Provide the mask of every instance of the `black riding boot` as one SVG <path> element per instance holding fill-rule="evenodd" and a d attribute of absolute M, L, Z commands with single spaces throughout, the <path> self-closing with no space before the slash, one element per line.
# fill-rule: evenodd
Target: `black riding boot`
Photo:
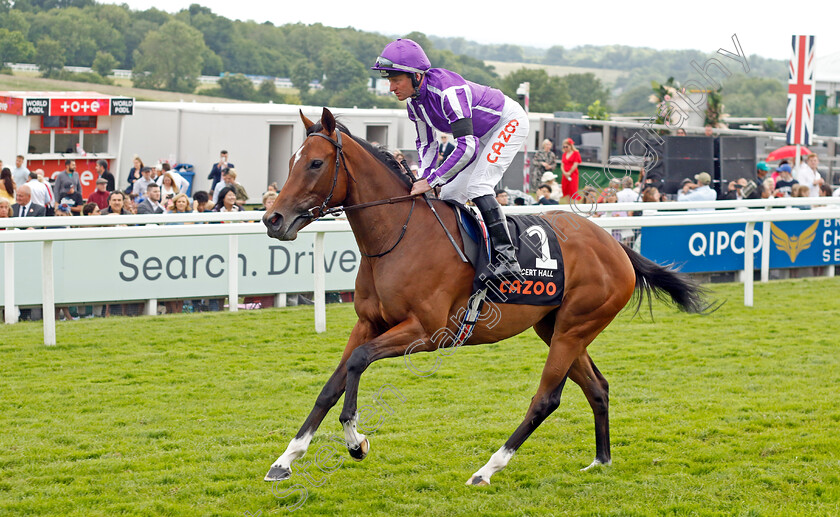
<path fill-rule="evenodd" d="M 489 194 L 474 199 L 473 201 L 480 211 L 487 227 L 493 251 L 491 263 L 489 267 L 491 277 L 497 279 L 518 277 L 523 274 L 516 258 L 515 249 L 512 243 L 504 214 L 494 195 Z"/>

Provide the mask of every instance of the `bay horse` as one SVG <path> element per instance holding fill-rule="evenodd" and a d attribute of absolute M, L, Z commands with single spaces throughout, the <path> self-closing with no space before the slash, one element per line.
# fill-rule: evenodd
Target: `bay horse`
<path fill-rule="evenodd" d="M 430 206 L 409 196 L 411 180 L 392 157 L 351 135 L 325 107 L 318 124 L 300 113 L 308 137 L 290 160 L 289 178 L 263 219 L 269 237 L 294 241 L 299 230 L 334 207 L 343 207 L 362 256 L 355 284 L 355 310 L 358 317 L 338 365 L 317 398 L 313 409 L 283 454 L 271 466 L 264 480 L 275 481 L 290 478 L 292 462 L 303 456 L 323 419 L 344 393 L 344 405 L 339 417 L 350 456 L 357 460 L 365 459 L 371 444 L 357 429 L 357 399 L 361 374 L 375 361 L 438 348 L 431 336 L 439 329 L 455 326 L 452 317 L 468 305 L 475 271 L 471 264 L 462 261 Z M 499 304 L 500 318 L 492 325 L 479 321 L 466 345 L 498 342 L 532 328 L 549 347 L 539 386 L 521 424 L 499 450 L 467 481 L 468 485 L 489 485 L 491 476 L 505 467 L 516 450 L 558 406 L 567 377 L 581 387 L 594 413 L 596 456 L 590 467 L 611 463 L 608 414 L 608 383 L 587 352 L 587 347 L 637 293 L 639 310 L 643 297 L 665 297 L 679 309 L 692 313 L 706 312 L 705 291 L 686 276 L 652 262 L 617 242 L 610 234 L 583 217 L 566 212 L 552 221 L 565 263 L 564 295 L 559 306 Z M 462 241 L 452 209 L 435 199 L 436 211 L 461 247 Z"/>

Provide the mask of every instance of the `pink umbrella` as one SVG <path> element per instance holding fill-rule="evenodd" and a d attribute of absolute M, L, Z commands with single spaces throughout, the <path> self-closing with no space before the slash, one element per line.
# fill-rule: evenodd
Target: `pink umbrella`
<path fill-rule="evenodd" d="M 790 158 L 794 158 L 796 155 L 796 145 L 788 145 L 779 148 L 771 152 L 765 161 L 775 161 Z M 810 150 L 804 146 L 800 146 L 800 156 L 806 156 L 812 153 Z"/>

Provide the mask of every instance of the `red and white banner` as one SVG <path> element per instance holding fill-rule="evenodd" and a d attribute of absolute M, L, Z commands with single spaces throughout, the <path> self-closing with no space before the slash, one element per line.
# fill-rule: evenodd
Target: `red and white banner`
<path fill-rule="evenodd" d="M 53 116 L 108 116 L 110 113 L 110 101 L 108 98 L 102 99 L 92 99 L 76 98 L 72 99 L 58 98 L 54 98 L 50 100 L 50 109 L 49 114 Z"/>
<path fill-rule="evenodd" d="M 9 96 L 2 95 L 0 98 L 0 113 L 5 113 L 15 115 L 23 115 L 23 99 Z"/>
<path fill-rule="evenodd" d="M 793 53 L 789 67 L 788 99 L 786 117 L 786 132 L 788 145 L 812 145 L 814 117 L 815 88 L 814 73 L 814 36 L 792 36 L 792 47 Z"/>

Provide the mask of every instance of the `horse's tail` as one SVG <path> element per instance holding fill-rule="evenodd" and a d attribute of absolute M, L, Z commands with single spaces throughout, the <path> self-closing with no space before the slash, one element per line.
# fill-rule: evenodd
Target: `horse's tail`
<path fill-rule="evenodd" d="M 702 287 L 687 275 L 679 272 L 669 267 L 662 266 L 642 256 L 625 245 L 621 244 L 632 264 L 636 278 L 635 288 L 638 295 L 638 303 L 636 309 L 636 314 L 640 310 L 643 300 L 647 299 L 649 307 L 652 311 L 652 298 L 667 302 L 671 302 L 681 310 L 690 313 L 706 313 L 717 308 L 714 303 L 706 300 L 708 290 Z"/>

